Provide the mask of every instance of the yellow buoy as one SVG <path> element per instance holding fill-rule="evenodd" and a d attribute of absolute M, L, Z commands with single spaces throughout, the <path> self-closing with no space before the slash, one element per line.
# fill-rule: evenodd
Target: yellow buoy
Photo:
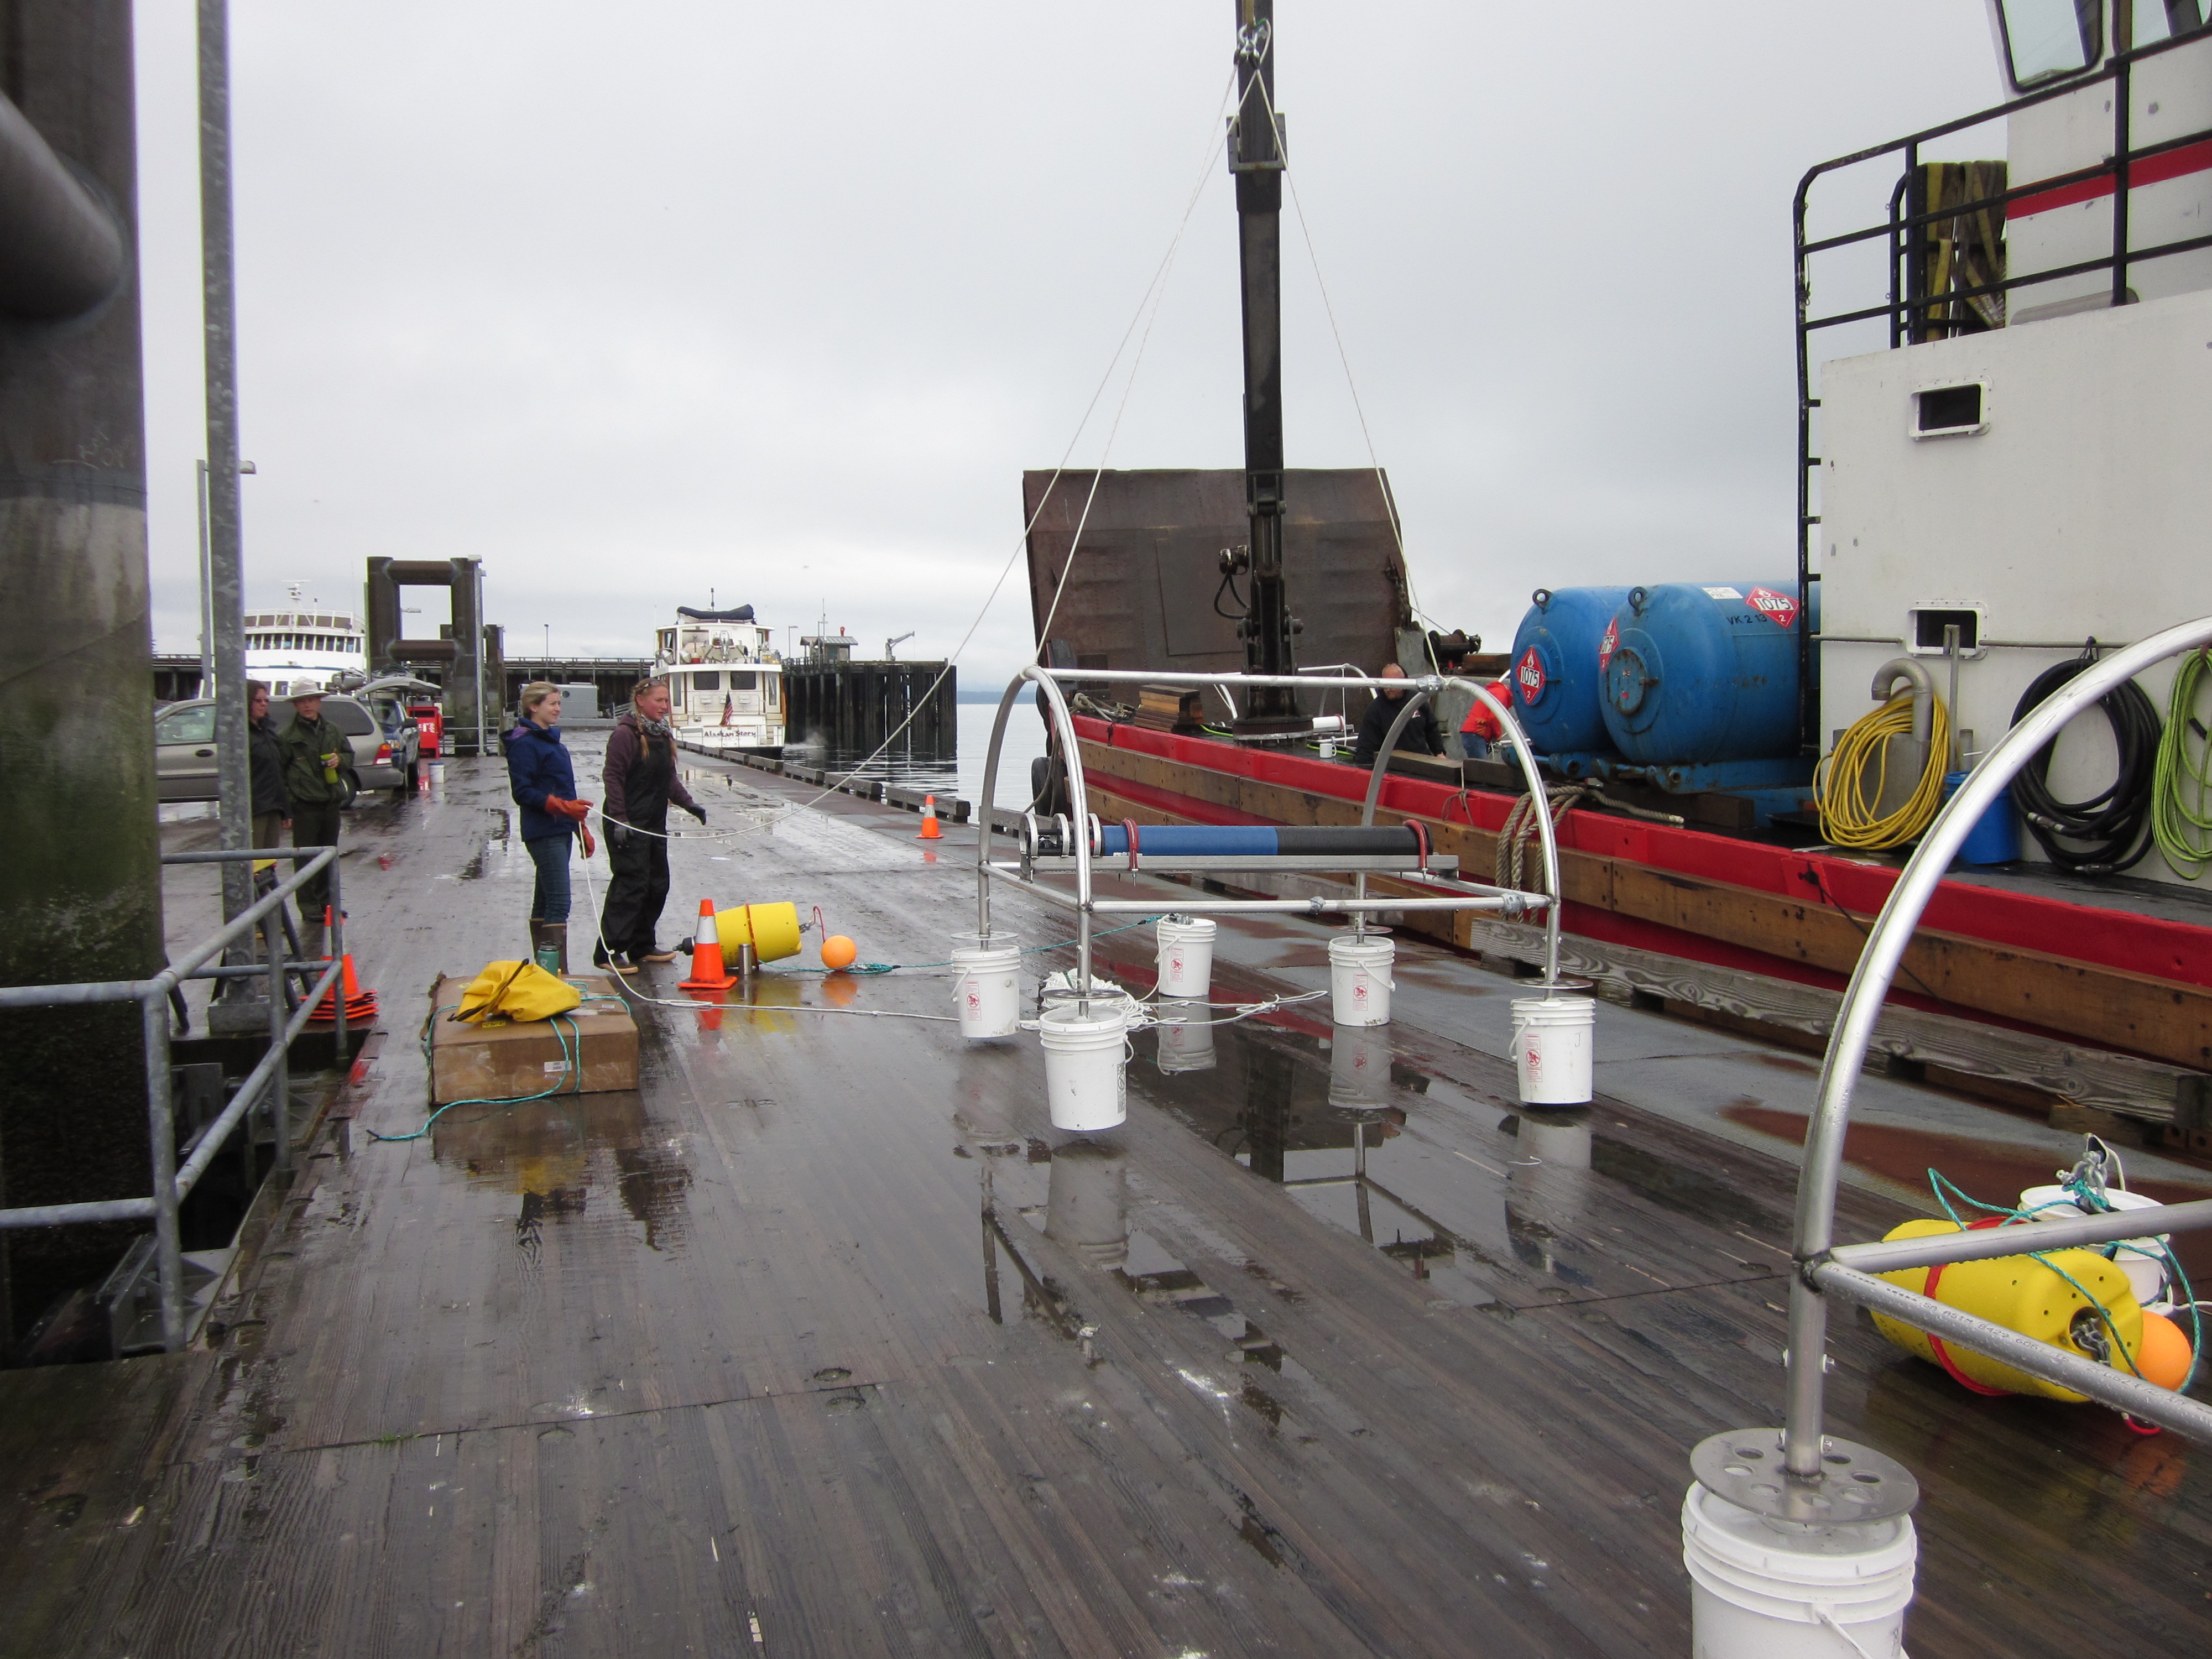
<path fill-rule="evenodd" d="M 1925 1295 L 1930 1273 L 1937 1273 L 1935 1300 L 2081 1357 L 2103 1359 L 2125 1371 L 2129 1362 L 2109 1351 L 2115 1328 L 2127 1354 L 2142 1363 L 2145 1317 L 2121 1268 L 2092 1249 L 2071 1249 L 2045 1252 L 2052 1266 L 2027 1255 L 1890 1272 L 1879 1276 L 1899 1287 Z M 1893 1344 L 1986 1391 L 2027 1394 L 2075 1403 L 2087 1396 L 2037 1377 L 1875 1312 L 1875 1327 Z M 1960 1231 L 1954 1222 L 1928 1218 L 1905 1222 L 1885 1237 L 1892 1240 L 1923 1237 Z M 2083 1291 L 2100 1304 L 2111 1324 L 2092 1307 Z"/>
<path fill-rule="evenodd" d="M 735 947 L 743 942 L 753 945 L 757 961 L 765 964 L 799 954 L 801 945 L 799 917 L 794 903 L 783 902 L 744 905 L 716 913 L 716 927 L 726 962 L 733 961 Z"/>

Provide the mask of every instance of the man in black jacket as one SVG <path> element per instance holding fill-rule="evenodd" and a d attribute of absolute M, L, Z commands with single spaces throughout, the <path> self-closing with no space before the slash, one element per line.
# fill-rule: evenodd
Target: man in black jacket
<path fill-rule="evenodd" d="M 668 718 L 672 698 L 665 680 L 641 682 L 608 740 L 603 767 L 603 815 L 612 873 L 593 956 L 595 964 L 628 975 L 641 962 L 669 962 L 678 951 L 659 947 L 654 934 L 668 892 L 667 816 L 672 803 L 705 823 L 705 811 L 691 798 L 677 772 L 675 742 Z"/>
<path fill-rule="evenodd" d="M 1406 693 L 1402 690 L 1386 690 L 1375 695 L 1362 719 L 1356 742 L 1353 763 L 1370 769 L 1399 713 Z M 1403 728 L 1394 748 L 1439 756 L 1445 752 L 1442 732 L 1431 704 L 1424 704 Z M 1387 664 L 1377 677 L 1385 679 L 1403 679 L 1406 672 L 1397 663 Z"/>

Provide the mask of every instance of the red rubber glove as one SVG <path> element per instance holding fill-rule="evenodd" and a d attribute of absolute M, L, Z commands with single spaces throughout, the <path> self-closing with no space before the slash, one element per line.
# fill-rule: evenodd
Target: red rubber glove
<path fill-rule="evenodd" d="M 549 811 L 565 817 L 580 824 L 585 822 L 590 809 L 590 803 L 579 799 L 570 799 L 550 795 L 546 796 L 545 805 Z"/>
<path fill-rule="evenodd" d="M 587 858 L 596 855 L 596 842 L 587 823 L 580 823 L 579 828 L 583 847 Z"/>

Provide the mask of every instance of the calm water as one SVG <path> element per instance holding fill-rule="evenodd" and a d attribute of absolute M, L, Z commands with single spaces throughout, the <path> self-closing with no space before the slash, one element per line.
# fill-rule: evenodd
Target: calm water
<path fill-rule="evenodd" d="M 923 760 L 896 750 L 870 762 L 865 750 L 830 750 L 823 763 L 833 770 L 851 770 L 904 787 L 939 791 L 974 802 L 980 801 L 986 756 L 995 704 L 957 704 L 957 759 L 951 761 Z M 1031 759 L 1044 753 L 1044 726 L 1033 704 L 1024 702 L 1010 714 L 996 792 L 998 805 L 1018 809 L 1026 805 L 1030 797 L 1029 777 Z"/>

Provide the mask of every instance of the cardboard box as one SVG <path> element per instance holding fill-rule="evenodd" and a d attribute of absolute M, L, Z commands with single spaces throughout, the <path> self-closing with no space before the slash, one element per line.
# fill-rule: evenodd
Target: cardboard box
<path fill-rule="evenodd" d="M 635 1090 L 638 1084 L 638 1033 L 628 1009 L 588 1000 L 571 1017 L 581 1043 L 581 1082 L 563 1058 L 562 1035 L 550 1020 L 487 1026 L 457 1023 L 449 1013 L 434 1015 L 431 1042 L 433 1104 L 470 1099 L 507 1099 L 538 1094 L 558 1085 L 562 1094 Z M 434 990 L 434 1011 L 454 1007 L 473 977 L 441 976 Z M 606 975 L 574 972 L 566 977 L 587 996 L 618 996 Z M 572 1057 L 578 1046 L 576 1035 L 567 1039 Z"/>

